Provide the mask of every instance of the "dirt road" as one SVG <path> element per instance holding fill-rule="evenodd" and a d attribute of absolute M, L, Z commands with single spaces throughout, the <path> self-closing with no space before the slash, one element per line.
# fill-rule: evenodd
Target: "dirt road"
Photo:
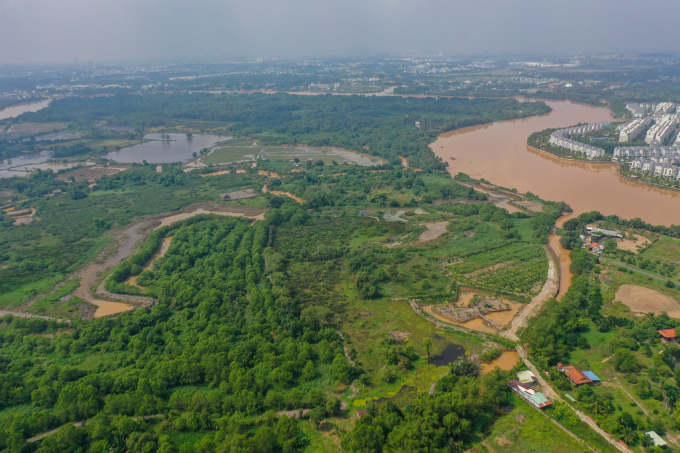
<path fill-rule="evenodd" d="M 48 320 L 55 319 L 61 322 L 71 322 L 67 319 L 60 319 L 34 314 L 23 312 L 17 312 L 4 310 L 0 310 L 0 317 L 5 317 L 3 316 L 10 315 L 25 318 L 38 318 Z"/>
<path fill-rule="evenodd" d="M 117 236 L 117 250 L 101 262 L 95 262 L 91 263 L 76 273 L 73 278 L 81 278 L 80 285 L 72 294 L 97 307 L 95 313 L 89 313 L 88 317 L 95 317 L 111 315 L 141 307 L 154 305 L 156 301 L 148 297 L 114 294 L 104 290 L 104 283 L 101 282 L 95 292 L 94 288 L 99 278 L 131 255 L 136 245 L 145 239 L 147 235 L 155 229 L 172 221 L 185 219 L 193 215 L 212 213 L 235 216 L 245 216 L 255 219 L 262 218 L 265 211 L 261 209 L 255 209 L 235 207 L 212 202 L 204 202 L 190 205 L 180 210 L 161 214 L 144 219 L 122 230 Z"/>
<path fill-rule="evenodd" d="M 560 284 L 560 280 L 559 265 L 553 253 L 548 247 L 544 245 L 549 264 L 548 272 L 546 281 L 541 291 L 532 300 L 512 321 L 510 327 L 499 334 L 513 341 L 518 341 L 517 331 L 521 328 L 526 327 L 529 319 L 537 314 L 541 311 L 548 300 L 556 296 L 559 290 Z"/>

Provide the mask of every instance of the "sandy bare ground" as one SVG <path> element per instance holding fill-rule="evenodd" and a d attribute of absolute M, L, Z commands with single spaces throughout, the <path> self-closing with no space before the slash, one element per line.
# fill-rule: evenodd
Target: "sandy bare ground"
<path fill-rule="evenodd" d="M 638 253 L 638 248 L 643 247 L 650 243 L 649 239 L 643 236 L 637 236 L 636 241 L 628 239 L 620 239 L 616 240 L 618 248 L 622 250 L 630 251 L 634 253 Z"/>
<path fill-rule="evenodd" d="M 422 225 L 428 229 L 420 235 L 420 241 L 428 241 L 436 239 L 440 236 L 446 232 L 447 221 L 440 222 L 428 222 Z"/>
<path fill-rule="evenodd" d="M 558 266 L 552 253 L 548 250 L 547 246 L 544 246 L 549 263 L 548 273 L 546 281 L 540 293 L 533 298 L 523 311 L 518 314 L 512 321 L 510 327 L 505 331 L 501 332 L 501 335 L 514 341 L 518 341 L 517 332 L 520 328 L 526 327 L 529 319 L 537 314 L 541 311 L 548 300 L 556 296 L 559 289 L 559 273 L 557 272 Z"/>
<path fill-rule="evenodd" d="M 153 255 L 146 265 L 142 270 L 151 270 L 155 262 L 166 254 L 170 246 L 172 240 L 172 236 L 163 238 L 163 239 L 159 248 Z M 131 285 L 139 287 L 137 283 L 137 279 L 140 275 L 134 275 L 124 282 Z"/>
<path fill-rule="evenodd" d="M 262 192 L 265 193 L 269 192 L 275 195 L 280 195 L 278 196 L 284 195 L 289 197 L 301 204 L 305 202 L 305 200 L 289 192 L 268 190 L 266 184 L 262 187 Z"/>
<path fill-rule="evenodd" d="M 615 299 L 620 301 L 631 309 L 632 311 L 642 313 L 656 313 L 667 312 L 670 317 L 680 319 L 680 304 L 676 299 L 651 289 L 635 285 L 622 285 L 615 295 Z"/>

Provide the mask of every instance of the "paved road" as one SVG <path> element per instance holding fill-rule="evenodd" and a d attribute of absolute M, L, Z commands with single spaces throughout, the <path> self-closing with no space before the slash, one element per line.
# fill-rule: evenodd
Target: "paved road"
<path fill-rule="evenodd" d="M 606 260 L 617 265 L 633 271 L 644 275 L 664 282 L 669 281 L 667 278 L 663 277 L 643 271 L 625 264 L 614 260 L 608 259 Z"/>

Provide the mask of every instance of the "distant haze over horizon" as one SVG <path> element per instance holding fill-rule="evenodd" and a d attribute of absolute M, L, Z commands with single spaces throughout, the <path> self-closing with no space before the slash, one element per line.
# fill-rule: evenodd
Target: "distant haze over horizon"
<path fill-rule="evenodd" d="M 335 0 L 250 0 L 238 2 L 230 0 L 96 0 L 0 0 L 0 65 L 31 63 L 61 63 L 78 61 L 112 61 L 188 59 L 198 60 L 261 56 L 287 58 L 338 56 L 356 57 L 384 53 L 395 55 L 472 55 L 628 52 L 676 52 L 680 50 L 680 28 L 676 25 L 680 12 L 680 0 L 660 0 L 644 3 L 622 0 L 555 2 L 524 0 L 509 2 L 482 0 L 474 2 L 435 0 Z"/>

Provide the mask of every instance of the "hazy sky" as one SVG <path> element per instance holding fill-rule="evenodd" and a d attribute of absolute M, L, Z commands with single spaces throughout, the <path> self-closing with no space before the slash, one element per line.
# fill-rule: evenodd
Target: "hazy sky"
<path fill-rule="evenodd" d="M 285 57 L 370 55 L 375 53 L 445 55 L 574 52 L 680 51 L 680 0 L 569 0 L 241 0 L 0 0 L 0 64 L 31 62 L 67 62 L 77 58 L 81 61 L 160 59 L 193 57 L 198 59 L 236 56 L 276 56 Z"/>

